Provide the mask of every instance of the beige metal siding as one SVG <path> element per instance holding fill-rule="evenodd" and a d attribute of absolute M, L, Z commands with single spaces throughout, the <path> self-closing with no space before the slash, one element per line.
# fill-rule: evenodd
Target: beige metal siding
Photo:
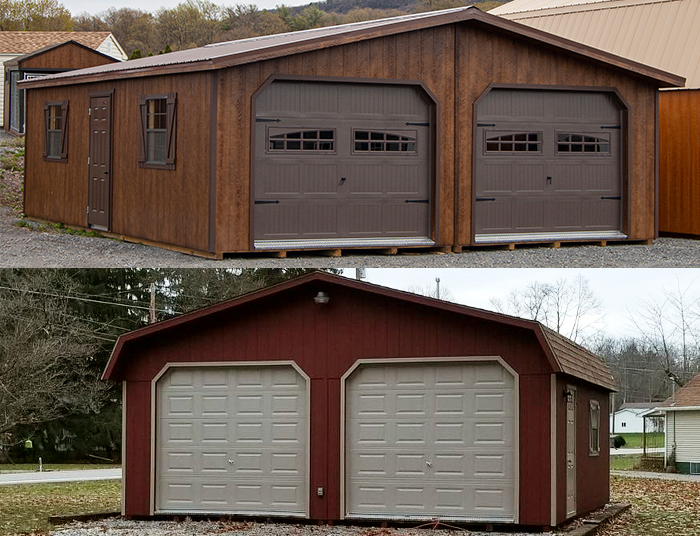
<path fill-rule="evenodd" d="M 346 518 L 443 518 L 461 520 L 514 522 L 515 518 L 516 456 L 516 407 L 514 378 L 498 362 L 477 363 L 363 365 L 352 374 L 347 382 L 345 488 Z"/>
<path fill-rule="evenodd" d="M 308 412 L 305 380 L 290 366 L 240 366 L 236 367 L 177 367 L 166 373 L 157 383 L 156 466 L 156 513 L 218 513 L 266 515 L 306 516 L 308 495 L 306 486 Z"/>
<path fill-rule="evenodd" d="M 700 87 L 700 3 L 696 0 L 628 0 L 588 1 L 516 0 L 489 12 L 529 26 L 685 77 L 687 87 Z"/>
<path fill-rule="evenodd" d="M 678 411 L 668 413 L 667 424 L 668 435 L 667 444 L 672 447 L 675 439 L 676 449 L 676 462 L 689 462 L 698 463 L 700 460 L 700 411 Z M 675 416 L 675 438 L 674 435 L 674 425 L 673 420 Z"/>

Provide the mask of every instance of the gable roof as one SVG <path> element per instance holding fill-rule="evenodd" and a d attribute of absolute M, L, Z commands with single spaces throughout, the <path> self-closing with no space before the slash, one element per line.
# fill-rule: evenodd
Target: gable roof
<path fill-rule="evenodd" d="M 0 54 L 26 54 L 37 50 L 47 46 L 65 42 L 71 40 L 93 49 L 97 49 L 112 34 L 108 31 L 96 32 L 48 31 L 0 31 Z"/>
<path fill-rule="evenodd" d="M 697 374 L 686 383 L 681 389 L 676 392 L 674 396 L 670 397 L 662 404 L 658 406 L 660 409 L 665 408 L 696 408 L 700 409 L 700 374 Z"/>
<path fill-rule="evenodd" d="M 129 354 L 128 347 L 140 339 L 169 330 L 176 329 L 184 324 L 244 305 L 257 300 L 314 282 L 324 282 L 407 302 L 528 330 L 532 331 L 555 372 L 561 372 L 589 382 L 612 391 L 616 390 L 615 381 L 607 367 L 599 357 L 538 322 L 421 296 L 323 272 L 315 272 L 200 309 L 120 335 L 116 343 L 102 377 L 104 379 L 118 379 L 118 369 L 124 365 L 119 362 Z"/>
<path fill-rule="evenodd" d="M 473 7 L 465 7 L 348 24 L 213 44 L 202 47 L 124 62 L 123 64 L 97 67 L 53 75 L 22 82 L 22 87 L 27 88 L 89 82 L 119 78 L 136 77 L 217 69 L 269 59 L 380 37 L 460 22 L 467 22 L 533 42 L 570 53 L 588 61 L 594 61 L 644 77 L 660 85 L 682 86 L 682 78 L 552 35 L 483 12 Z"/>
<path fill-rule="evenodd" d="M 7 67 L 13 67 L 26 60 L 34 57 L 54 49 L 69 45 L 71 44 L 89 51 L 91 53 L 99 55 L 113 62 L 117 62 L 119 60 L 100 51 L 73 40 L 68 40 L 68 41 L 52 44 L 46 46 L 28 53 L 16 57 L 3 63 Z"/>
<path fill-rule="evenodd" d="M 623 403 L 620 407 L 618 411 L 628 410 L 636 413 L 656 407 L 658 404 L 658 402 L 648 402 L 646 403 Z"/>
<path fill-rule="evenodd" d="M 548 32 L 685 77 L 687 87 L 700 87 L 700 2 L 696 0 L 515 0 L 490 11 L 490 13 Z"/>

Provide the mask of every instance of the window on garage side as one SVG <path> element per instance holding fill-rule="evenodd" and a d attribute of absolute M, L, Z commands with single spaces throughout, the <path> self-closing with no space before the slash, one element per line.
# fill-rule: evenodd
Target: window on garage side
<path fill-rule="evenodd" d="M 139 147 L 138 162 L 140 167 L 160 169 L 175 169 L 176 131 L 176 93 L 169 94 L 141 95 L 139 102 Z"/>
<path fill-rule="evenodd" d="M 557 135 L 557 148 L 556 153 L 561 154 L 610 154 L 609 135 L 595 135 L 580 133 L 563 133 L 559 132 Z"/>
<path fill-rule="evenodd" d="M 273 152 L 295 152 L 302 151 L 306 152 L 325 151 L 335 151 L 335 130 L 331 129 L 285 129 L 272 127 L 268 129 L 268 151 Z"/>
<path fill-rule="evenodd" d="M 485 153 L 541 153 L 542 143 L 542 132 L 514 132 L 500 133 L 486 132 Z"/>
<path fill-rule="evenodd" d="M 44 105 L 44 145 L 42 153 L 44 160 L 56 162 L 67 162 L 68 141 L 67 136 L 68 130 L 67 126 L 68 120 L 68 101 L 61 101 L 57 102 L 46 102 Z"/>
<path fill-rule="evenodd" d="M 589 454 L 592 456 L 596 456 L 600 454 L 600 406 L 598 401 L 591 400 L 590 403 L 589 412 L 590 416 L 589 421 L 590 422 L 589 429 Z"/>
<path fill-rule="evenodd" d="M 369 153 L 416 154 L 416 147 L 417 131 L 393 131 L 359 130 L 353 130 L 354 146 L 354 152 L 359 153 Z"/>

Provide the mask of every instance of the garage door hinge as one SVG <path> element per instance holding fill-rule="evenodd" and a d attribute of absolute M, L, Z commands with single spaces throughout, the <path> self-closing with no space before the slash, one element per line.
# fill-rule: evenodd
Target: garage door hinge
<path fill-rule="evenodd" d="M 621 126 L 619 125 L 611 125 L 609 126 L 602 126 L 599 128 L 604 129 L 621 129 Z"/>
<path fill-rule="evenodd" d="M 601 196 L 601 199 L 604 200 L 620 200 L 621 198 L 621 196 Z"/>
<path fill-rule="evenodd" d="M 255 199 L 254 204 L 278 204 L 281 202 L 278 200 L 256 200 Z"/>
<path fill-rule="evenodd" d="M 415 200 L 409 199 L 404 201 L 406 202 L 404 203 L 429 203 L 429 199 L 419 199 Z"/>
<path fill-rule="evenodd" d="M 479 202 L 484 201 L 496 201 L 496 198 L 494 197 L 476 197 L 475 201 Z"/>
<path fill-rule="evenodd" d="M 256 122 L 281 122 L 281 119 L 267 118 L 256 118 Z"/>
<path fill-rule="evenodd" d="M 477 123 L 477 127 L 494 127 L 497 125 L 494 123 Z"/>
<path fill-rule="evenodd" d="M 406 122 L 406 125 L 409 126 L 430 126 L 430 123 L 428 122 Z"/>

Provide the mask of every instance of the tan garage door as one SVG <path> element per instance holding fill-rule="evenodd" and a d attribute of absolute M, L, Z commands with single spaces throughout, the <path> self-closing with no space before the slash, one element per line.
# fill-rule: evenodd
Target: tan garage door
<path fill-rule="evenodd" d="M 234 367 L 174 367 L 159 380 L 157 386 L 156 513 L 218 513 L 305 516 L 307 511 L 307 440 L 308 434 L 306 382 L 291 366 L 238 366 Z"/>
<path fill-rule="evenodd" d="M 419 87 L 400 85 L 275 81 L 256 98 L 256 106 L 253 228 L 255 249 L 371 246 L 432 245 L 432 196 L 431 189 L 432 105 Z"/>
<path fill-rule="evenodd" d="M 346 407 L 345 510 L 347 518 L 441 518 L 450 520 L 516 522 L 516 396 L 513 376 L 497 362 L 475 362 L 363 365 L 351 374 L 346 383 Z"/>

